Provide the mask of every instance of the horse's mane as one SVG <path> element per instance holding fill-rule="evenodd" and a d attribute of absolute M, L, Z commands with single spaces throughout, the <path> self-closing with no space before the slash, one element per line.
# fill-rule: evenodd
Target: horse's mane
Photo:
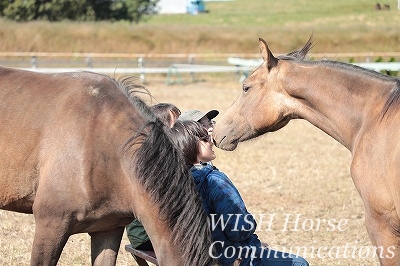
<path fill-rule="evenodd" d="M 332 67 L 339 68 L 343 70 L 356 72 L 362 75 L 366 75 L 370 77 L 384 81 L 395 82 L 393 89 L 392 89 L 388 98 L 384 105 L 384 106 L 381 112 L 381 119 L 385 116 L 391 107 L 400 105 L 400 80 L 395 78 L 378 72 L 373 70 L 368 69 L 352 64 L 342 62 L 326 60 L 319 61 L 310 61 L 310 63 L 321 64 L 326 65 Z"/>
<path fill-rule="evenodd" d="M 395 87 L 392 90 L 382 110 L 382 118 L 384 117 L 392 106 L 394 106 L 398 107 L 400 104 L 400 79 L 397 79 Z"/>
<path fill-rule="evenodd" d="M 301 48 L 286 54 L 287 55 L 282 55 L 278 56 L 279 59 L 286 60 L 290 60 L 297 59 L 304 60 L 310 50 L 314 47 L 312 39 L 313 35 L 312 34 L 304 46 Z"/>
<path fill-rule="evenodd" d="M 131 78 L 126 78 L 119 81 L 120 87 L 129 98 L 131 102 L 143 115 L 148 121 L 146 125 L 126 143 L 126 152 L 129 152 L 130 147 L 137 145 L 139 140 L 143 140 L 138 150 L 132 155 L 134 159 L 131 166 L 133 171 L 137 175 L 140 182 L 151 196 L 153 202 L 160 206 L 160 210 L 159 214 L 161 218 L 166 220 L 172 232 L 173 240 L 171 244 L 181 248 L 180 252 L 181 256 L 185 258 L 185 265 L 189 266 L 198 265 L 209 265 L 213 262 L 209 255 L 208 250 L 211 244 L 211 234 L 207 217 L 203 210 L 200 197 L 195 188 L 194 181 L 186 167 L 182 151 L 174 144 L 171 138 L 170 128 L 166 126 L 152 113 L 144 102 L 134 94 L 141 93 L 149 93 L 144 87 L 134 84 Z"/>
<path fill-rule="evenodd" d="M 291 57 L 297 58 L 298 59 L 302 59 L 302 60 L 306 57 L 308 53 L 315 45 L 315 43 L 313 46 L 313 42 L 312 39 L 313 35 L 311 35 L 306 43 L 303 47 L 292 52 L 286 54 L 286 56 Z"/>
<path fill-rule="evenodd" d="M 352 71 L 375 78 L 380 79 L 384 81 L 395 81 L 396 83 L 389 96 L 382 110 L 381 115 L 382 119 L 384 117 L 392 106 L 400 106 L 400 80 L 369 69 L 363 68 L 356 65 L 337 61 L 326 60 L 314 61 L 306 61 L 304 60 L 310 50 L 314 46 L 312 42 L 312 35 L 303 47 L 287 54 L 278 56 L 279 59 L 284 60 L 301 60 L 307 63 L 312 64 L 321 64 L 346 70 Z"/>

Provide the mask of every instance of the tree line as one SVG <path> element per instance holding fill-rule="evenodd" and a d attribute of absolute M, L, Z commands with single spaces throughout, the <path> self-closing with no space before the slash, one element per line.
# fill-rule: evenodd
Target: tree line
<path fill-rule="evenodd" d="M 0 16 L 14 21 L 23 22 L 38 20 L 57 21 L 69 20 L 76 21 L 104 21 L 102 20 L 115 21 L 124 20 L 137 23 L 142 19 L 144 14 L 151 14 L 157 12 L 156 6 L 159 0 L 0 0 Z"/>

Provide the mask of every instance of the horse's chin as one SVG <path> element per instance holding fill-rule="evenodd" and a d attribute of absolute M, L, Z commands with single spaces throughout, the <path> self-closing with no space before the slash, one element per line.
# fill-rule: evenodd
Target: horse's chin
<path fill-rule="evenodd" d="M 247 141 L 255 138 L 261 135 L 259 132 L 255 131 L 251 133 L 253 134 L 247 134 L 244 136 L 239 137 L 241 138 L 235 139 L 229 139 L 228 136 L 224 136 L 219 143 L 216 143 L 214 140 L 214 144 L 219 148 L 223 150 L 230 151 L 232 151 L 236 149 L 239 143 Z"/>
<path fill-rule="evenodd" d="M 221 140 L 220 142 L 216 143 L 214 139 L 214 144 L 219 148 L 226 151 L 232 151 L 236 149 L 238 145 L 239 141 L 227 141 L 227 136 L 224 136 Z"/>

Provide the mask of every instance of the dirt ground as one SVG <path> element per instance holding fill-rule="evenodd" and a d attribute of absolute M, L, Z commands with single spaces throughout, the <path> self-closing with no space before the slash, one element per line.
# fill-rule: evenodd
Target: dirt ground
<path fill-rule="evenodd" d="M 306 121 L 295 120 L 280 131 L 268 134 L 251 141 L 240 144 L 237 150 L 230 152 L 223 151 L 216 148 L 217 158 L 213 163 L 228 175 L 238 188 L 247 205 L 249 211 L 255 215 L 258 222 L 257 233 L 262 241 L 269 243 L 272 248 L 299 254 L 307 259 L 311 265 L 378 265 L 365 229 L 363 206 L 349 174 L 351 153 L 330 137 Z M 170 102 L 175 104 L 183 111 L 193 108 L 203 110 L 217 109 L 224 112 L 241 91 L 240 79 L 232 73 L 210 77 L 197 75 L 195 83 L 189 76 L 183 78 L 184 84 L 165 85 L 163 77 L 148 79 L 147 87 L 156 99 L 153 103 L 160 102 Z M 34 230 L 33 216 L 4 211 L 0 211 L 0 265 L 28 265 Z M 71 236 L 61 256 L 59 265 L 90 265 L 90 246 L 89 237 L 85 234 Z M 124 245 L 129 242 L 124 234 L 117 265 L 136 265 L 130 254 L 124 250 Z"/>

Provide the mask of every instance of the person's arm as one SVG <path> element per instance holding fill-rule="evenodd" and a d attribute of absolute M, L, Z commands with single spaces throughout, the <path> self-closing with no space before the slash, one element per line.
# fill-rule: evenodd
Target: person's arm
<path fill-rule="evenodd" d="M 238 191 L 230 180 L 226 176 L 223 172 L 212 172 L 208 178 L 210 206 L 215 212 L 214 222 L 218 221 L 228 239 L 236 242 L 245 240 L 251 237 L 255 231 L 257 224 L 252 215 L 248 212 L 242 199 Z"/>

